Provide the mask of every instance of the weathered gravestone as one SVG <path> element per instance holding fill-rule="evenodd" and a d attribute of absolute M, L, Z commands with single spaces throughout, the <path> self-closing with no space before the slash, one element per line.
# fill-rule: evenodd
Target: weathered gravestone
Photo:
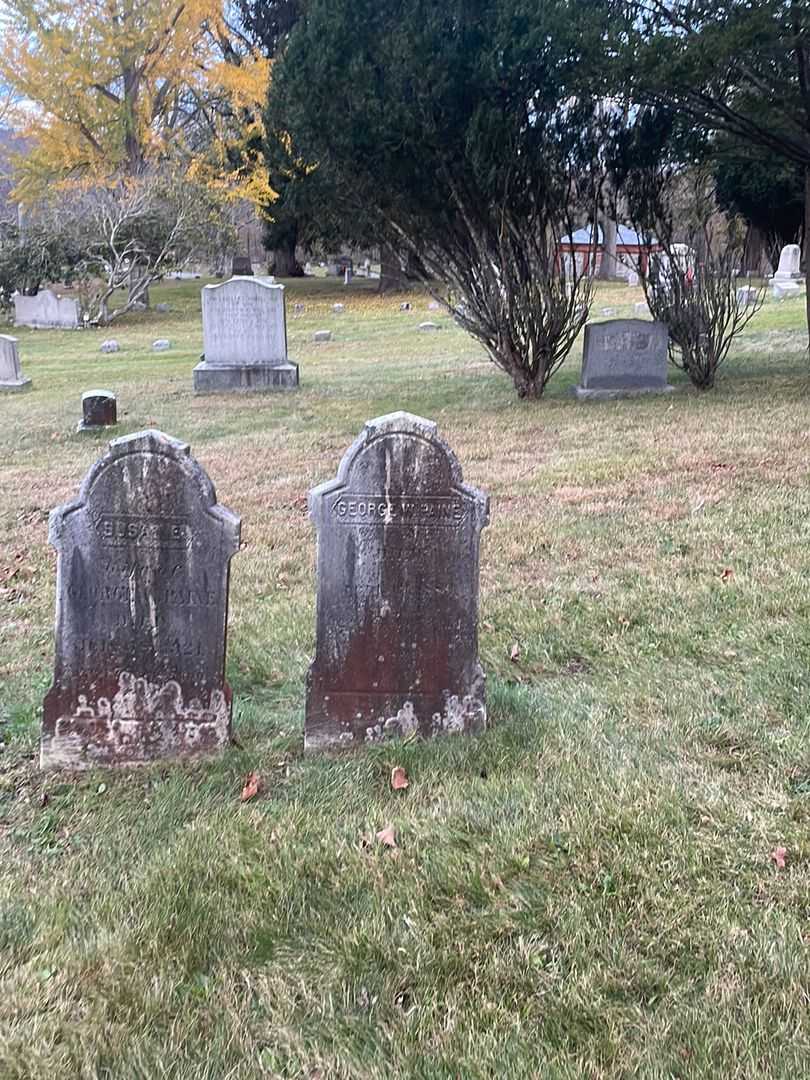
<path fill-rule="evenodd" d="M 58 296 L 49 288 L 32 296 L 14 295 L 15 317 L 15 325 L 36 328 L 59 328 L 76 329 L 79 324 L 79 305 L 76 299 Z"/>
<path fill-rule="evenodd" d="M 773 279 L 775 281 L 789 281 L 801 276 L 800 269 L 801 249 L 799 245 L 793 244 L 785 246 L 781 249 L 778 268 Z"/>
<path fill-rule="evenodd" d="M 30 389 L 32 384 L 30 378 L 24 376 L 21 370 L 18 351 L 18 339 L 9 335 L 0 334 L 0 393 L 15 392 Z"/>
<path fill-rule="evenodd" d="M 665 393 L 673 389 L 667 382 L 668 331 L 663 323 L 639 319 L 616 319 L 601 323 L 588 323 L 585 328 L 581 382 L 575 389 L 576 396 L 581 399 L 618 397 L 649 393 Z"/>
<path fill-rule="evenodd" d="M 238 254 L 233 256 L 231 272 L 232 276 L 252 276 L 254 273 L 252 266 L 250 257 L 245 254 Z"/>
<path fill-rule="evenodd" d="M 460 465 L 431 422 L 401 411 L 369 421 L 340 464 L 337 478 L 310 491 L 309 506 L 318 534 L 317 633 L 315 657 L 308 674 L 304 749 L 351 746 L 392 736 L 481 731 L 485 726 L 484 675 L 478 659 L 477 631 L 480 530 L 488 523 L 488 497 L 463 483 Z"/>
<path fill-rule="evenodd" d="M 287 346 L 284 286 L 262 277 L 241 277 L 219 284 L 205 286 L 202 291 L 202 310 L 204 353 L 193 373 L 194 390 L 199 393 L 234 392 L 253 392 L 292 389 L 298 387 L 299 377 L 298 365 L 288 361 Z"/>
<path fill-rule="evenodd" d="M 77 427 L 77 432 L 94 431 L 117 424 L 117 401 L 115 396 L 111 391 L 100 389 L 88 390 L 82 394 L 82 418 Z"/>
<path fill-rule="evenodd" d="M 44 701 L 41 753 L 42 768 L 129 764 L 215 751 L 227 745 L 230 737 L 231 693 L 224 677 L 229 563 L 239 544 L 240 519 L 216 502 L 214 487 L 185 444 L 152 429 L 111 441 L 107 453 L 88 471 L 78 499 L 51 513 L 49 539 L 58 552 L 55 667 L 54 682 Z"/>

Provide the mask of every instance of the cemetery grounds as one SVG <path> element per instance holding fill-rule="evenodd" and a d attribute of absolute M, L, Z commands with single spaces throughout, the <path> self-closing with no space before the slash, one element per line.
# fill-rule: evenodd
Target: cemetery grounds
<path fill-rule="evenodd" d="M 301 390 L 289 395 L 194 397 L 190 375 L 201 348 L 199 282 L 166 282 L 151 299 L 171 303 L 170 314 L 138 313 L 105 332 L 14 331 L 33 391 L 0 401 L 0 1078 L 257 1078 L 798 1077 L 810 1072 L 810 601 L 810 452 L 807 411 L 810 382 L 802 301 L 769 302 L 734 348 L 713 392 L 698 395 L 671 369 L 678 392 L 667 397 L 578 404 L 568 395 L 580 372 L 578 349 L 538 405 L 523 405 L 476 345 L 420 296 L 378 298 L 364 283 L 290 282 L 286 301 L 290 357 L 301 364 Z M 37 767 L 39 709 L 51 678 L 55 556 L 47 543 L 48 510 L 75 497 L 83 475 L 111 438 L 151 426 L 184 440 L 214 481 L 219 501 L 243 517 L 243 548 L 232 563 L 228 660 L 237 744 L 218 760 L 78 775 L 41 774 Z M 314 642 L 315 542 L 306 507 L 307 489 L 328 478 L 367 419 L 400 408 L 433 419 L 460 459 L 466 481 L 491 494 L 491 523 L 482 536 L 480 650 L 488 681 L 489 731 L 482 737 L 377 745 L 345 756 L 302 756 L 304 680 Z M 108 435 L 74 435 L 82 391 L 99 386 L 117 393 L 120 425 Z M 629 316 L 641 290 L 602 285 L 595 303 Z M 239 795 L 249 771 L 262 776 L 261 794 L 244 804 Z M 391 790 L 391 771 L 406 769 L 409 788 Z M 99 354 L 104 336 L 119 340 L 121 353 Z M 437 334 L 415 331 L 426 318 L 442 324 Z M 332 342 L 314 345 L 312 333 L 331 328 Z M 170 352 L 150 351 L 158 336 L 172 340 Z"/>

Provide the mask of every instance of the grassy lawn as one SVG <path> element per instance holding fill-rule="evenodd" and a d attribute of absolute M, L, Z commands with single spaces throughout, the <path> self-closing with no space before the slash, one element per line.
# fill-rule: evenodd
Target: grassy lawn
<path fill-rule="evenodd" d="M 577 404 L 570 396 L 581 358 L 573 354 L 539 405 L 525 405 L 472 341 L 417 296 L 409 313 L 365 287 L 318 280 L 291 284 L 287 294 L 290 355 L 301 364 L 301 390 L 293 395 L 193 397 L 190 373 L 201 349 L 198 282 L 166 283 L 152 298 L 170 302 L 170 314 L 139 313 L 108 332 L 15 331 L 33 392 L 0 398 L 0 982 L 0 1078 L 216 1080 L 247 1078 L 798 1077 L 810 1075 L 810 384 L 802 301 L 769 302 L 735 348 L 715 391 L 699 396 L 673 371 L 678 392 L 665 398 Z M 47 511 L 71 497 L 108 439 L 74 434 L 82 391 L 96 386 L 119 395 L 119 435 L 153 425 L 190 443 L 225 505 L 242 515 L 244 548 L 233 560 L 228 664 L 238 745 L 216 762 L 74 776 L 37 772 L 39 705 L 51 678 L 55 556 L 47 544 Z M 308 488 L 334 475 L 339 459 L 366 419 L 396 408 L 433 418 L 460 459 L 467 481 L 491 493 L 493 519 L 482 540 L 481 652 L 488 679 L 490 730 L 480 738 L 380 746 L 342 757 L 302 758 L 303 681 L 313 645 L 315 545 L 305 506 Z M 595 303 L 629 315 L 641 291 L 608 285 Z M 243 777 L 255 769 L 266 783 L 260 798 L 240 804 Z M 389 789 L 396 764 L 411 777 L 406 792 Z M 387 824 L 395 829 L 395 850 L 375 839 Z M 97 348 L 110 335 L 122 351 L 105 357 Z M 439 334 L 415 332 L 428 317 L 443 324 Z M 334 330 L 328 345 L 310 341 L 320 327 Z M 172 341 L 168 354 L 150 351 L 158 336 Z"/>

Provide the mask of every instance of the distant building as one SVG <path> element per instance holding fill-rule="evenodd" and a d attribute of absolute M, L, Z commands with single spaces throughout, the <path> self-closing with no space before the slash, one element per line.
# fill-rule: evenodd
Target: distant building
<path fill-rule="evenodd" d="M 618 276 L 625 278 L 633 271 L 645 272 L 650 254 L 664 250 L 656 239 L 648 246 L 631 227 L 619 224 L 617 228 L 616 260 Z M 598 226 L 596 246 L 593 241 L 593 226 L 587 226 L 576 231 L 570 236 L 563 237 L 560 243 L 560 255 L 569 260 L 573 257 L 578 272 L 588 269 L 596 275 L 599 271 L 604 251 L 602 229 Z"/>

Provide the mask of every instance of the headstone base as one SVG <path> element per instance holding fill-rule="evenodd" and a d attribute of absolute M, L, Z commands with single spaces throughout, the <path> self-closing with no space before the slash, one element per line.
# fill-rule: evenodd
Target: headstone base
<path fill-rule="evenodd" d="M 43 732 L 40 750 L 40 769 L 45 770 L 63 769 L 82 770 L 100 767 L 145 765 L 155 761 L 180 760 L 211 755 L 224 751 L 231 741 L 230 719 L 226 705 L 222 705 L 218 716 L 209 722 L 191 721 L 186 719 L 164 720 L 120 720 L 107 718 L 83 719 L 69 716 L 56 720 L 54 734 Z"/>
<path fill-rule="evenodd" d="M 655 395 L 666 394 L 674 391 L 675 387 L 671 385 L 647 387 L 619 388 L 605 388 L 587 389 L 578 384 L 572 391 L 578 400 L 605 400 L 625 398 L 647 395 Z"/>
<path fill-rule="evenodd" d="M 276 365 L 264 364 L 242 365 L 208 365 L 203 359 L 193 370 L 193 391 L 198 394 L 253 392 L 265 392 L 293 390 L 299 387 L 299 369 L 297 364 L 291 363 Z"/>
<path fill-rule="evenodd" d="M 0 393 L 9 393 L 25 391 L 31 389 L 32 385 L 32 380 L 28 376 L 21 379 L 12 381 L 0 381 Z"/>

